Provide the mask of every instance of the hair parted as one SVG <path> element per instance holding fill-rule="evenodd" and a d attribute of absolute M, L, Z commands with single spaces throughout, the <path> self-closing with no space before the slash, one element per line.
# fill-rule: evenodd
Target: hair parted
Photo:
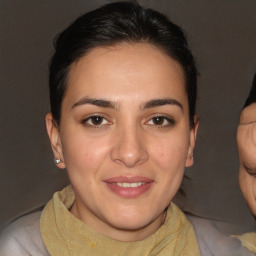
<path fill-rule="evenodd" d="M 67 79 L 71 65 L 85 55 L 94 48 L 102 46 L 110 46 L 115 44 L 124 42 L 133 44 L 142 42 L 151 44 L 163 50 L 169 56 L 177 61 L 183 67 L 186 84 L 186 92 L 188 97 L 189 107 L 189 117 L 191 128 L 194 124 L 194 117 L 196 109 L 197 89 L 197 71 L 194 59 L 192 54 L 188 47 L 187 41 L 182 29 L 167 19 L 167 17 L 160 13 L 151 9 L 144 8 L 135 2 L 127 1 L 121 1 L 108 4 L 93 11 L 87 13 L 77 19 L 57 37 L 54 44 L 55 48 L 55 52 L 51 59 L 49 79 L 51 111 L 58 124 L 61 122 L 61 104 L 66 91 L 67 83 Z"/>

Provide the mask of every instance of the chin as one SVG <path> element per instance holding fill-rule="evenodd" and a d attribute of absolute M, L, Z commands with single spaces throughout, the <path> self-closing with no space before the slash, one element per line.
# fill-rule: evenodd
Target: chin
<path fill-rule="evenodd" d="M 151 224 L 157 217 L 153 218 L 155 217 L 152 215 L 146 215 L 141 212 L 136 213 L 138 214 L 119 214 L 117 213 L 113 215 L 109 218 L 109 223 L 114 227 L 121 230 L 136 230 L 141 229 Z"/>
<path fill-rule="evenodd" d="M 142 230 L 151 224 L 151 221 L 142 220 L 140 221 L 135 221 L 132 223 L 127 223 L 127 221 L 123 221 L 112 223 L 112 225 L 115 229 L 120 230 L 126 231 L 130 231 L 134 232 L 135 231 Z"/>

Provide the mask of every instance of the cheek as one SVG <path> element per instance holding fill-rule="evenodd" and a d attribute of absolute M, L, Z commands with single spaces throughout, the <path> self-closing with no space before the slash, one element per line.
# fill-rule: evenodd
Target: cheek
<path fill-rule="evenodd" d="M 185 165 L 188 149 L 188 142 L 182 138 L 181 138 L 177 136 L 170 136 L 170 137 L 154 140 L 156 141 L 151 141 L 150 145 L 150 154 L 152 158 L 153 161 L 163 170 L 168 170 L 168 172 L 172 170 L 177 171 L 181 169 L 183 171 L 185 167 Z"/>
<path fill-rule="evenodd" d="M 254 177 L 252 184 L 253 198 L 253 202 L 252 205 L 253 203 L 252 207 L 253 211 L 253 215 L 256 216 L 256 180 Z"/>
<path fill-rule="evenodd" d="M 180 185 L 184 172 L 185 168 L 187 153 L 188 148 L 184 145 L 188 144 L 184 140 L 180 140 L 174 137 L 166 139 L 156 145 L 151 150 L 155 152 L 150 156 L 154 156 L 151 159 L 153 162 L 155 167 L 158 171 L 158 180 L 163 186 L 166 195 L 173 195 L 173 190 L 177 190 Z"/>
<path fill-rule="evenodd" d="M 97 138 L 93 138 L 89 136 L 85 136 L 82 134 L 77 133 L 76 136 L 74 133 L 69 139 L 66 135 L 66 138 L 63 142 L 63 151 L 64 159 L 67 169 L 69 173 L 76 171 L 80 172 L 89 170 L 93 171 L 97 170 L 105 158 L 109 148 L 109 144 L 106 140 Z"/>
<path fill-rule="evenodd" d="M 243 170 L 240 170 L 239 175 L 239 183 L 243 194 L 250 208 L 254 215 L 255 217 L 256 215 L 256 181 L 255 177 L 252 176 L 247 173 Z"/>
<path fill-rule="evenodd" d="M 245 170 L 244 171 L 243 169 L 239 171 L 239 182 L 241 190 L 243 194 L 247 201 L 248 199 L 249 201 L 249 196 L 251 193 L 250 194 L 251 186 L 250 184 L 251 182 L 250 176 L 249 178 L 248 175 Z"/>
<path fill-rule="evenodd" d="M 185 166 L 188 149 L 188 144 L 185 140 L 178 137 L 177 135 L 173 137 L 166 138 L 162 141 L 158 141 L 159 143 L 153 144 L 156 146 L 151 149 L 155 153 L 150 155 L 154 157 L 151 158 L 154 164 L 152 166 L 156 167 L 157 173 L 157 183 L 161 184 L 159 190 L 161 201 L 165 208 L 173 198 L 177 191 L 180 186 L 183 177 Z"/>

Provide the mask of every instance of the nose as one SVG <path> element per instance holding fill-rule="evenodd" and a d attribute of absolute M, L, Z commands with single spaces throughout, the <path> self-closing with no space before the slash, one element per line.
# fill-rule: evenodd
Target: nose
<path fill-rule="evenodd" d="M 130 128 L 126 127 L 120 131 L 119 131 L 115 138 L 113 142 L 113 147 L 111 151 L 111 158 L 114 162 L 125 165 L 126 167 L 131 168 L 132 168 L 145 162 L 148 160 L 148 153 L 144 136 L 141 135 L 143 134 L 139 134 L 138 127 Z"/>

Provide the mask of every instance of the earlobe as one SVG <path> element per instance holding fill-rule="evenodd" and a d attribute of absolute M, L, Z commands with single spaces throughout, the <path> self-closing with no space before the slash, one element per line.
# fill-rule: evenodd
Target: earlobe
<path fill-rule="evenodd" d="M 54 155 L 55 161 L 57 159 L 61 161 L 55 162 L 56 164 L 59 168 L 65 168 L 65 164 L 63 155 L 62 150 L 62 145 L 61 143 L 59 130 L 55 120 L 52 115 L 51 113 L 47 113 L 45 117 L 46 126 L 47 132 L 48 135 L 50 140 L 51 146 Z"/>
<path fill-rule="evenodd" d="M 194 125 L 192 129 L 191 127 L 190 134 L 190 139 L 188 153 L 187 155 L 185 167 L 190 167 L 194 164 L 194 160 L 193 153 L 196 141 L 197 133 L 199 124 L 199 120 L 197 114 L 194 118 Z"/>

